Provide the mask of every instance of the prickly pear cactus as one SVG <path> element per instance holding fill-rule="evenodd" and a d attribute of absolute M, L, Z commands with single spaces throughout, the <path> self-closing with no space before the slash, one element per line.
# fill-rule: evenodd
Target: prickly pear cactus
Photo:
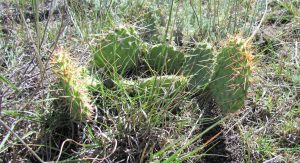
<path fill-rule="evenodd" d="M 153 91 L 157 91 L 154 93 L 158 94 L 171 93 L 177 91 L 179 90 L 177 89 L 184 89 L 187 84 L 188 80 L 187 78 L 183 76 L 173 75 L 165 75 L 163 76 L 155 76 L 148 78 L 143 78 L 136 80 L 125 80 L 121 81 L 123 86 L 125 85 L 128 92 L 135 92 L 139 91 L 139 94 L 143 94 L 148 93 Z"/>
<path fill-rule="evenodd" d="M 236 111 L 240 109 L 244 106 L 244 103 L 249 85 L 249 79 L 251 75 L 252 61 L 252 56 L 248 46 L 246 45 L 244 40 L 238 37 L 231 37 L 228 41 L 222 48 L 220 53 L 217 55 L 215 69 L 214 67 L 214 72 L 211 83 L 209 87 L 212 94 L 216 102 L 224 112 L 232 112 Z"/>
<path fill-rule="evenodd" d="M 92 102 L 88 90 L 88 85 L 91 85 L 93 83 L 89 78 L 87 82 L 85 79 L 87 78 L 82 74 L 86 72 L 83 71 L 75 61 L 71 58 L 70 54 L 62 49 L 58 49 L 53 55 L 51 59 L 51 63 L 53 68 L 54 73 L 57 75 L 60 80 L 60 84 L 62 88 L 63 88 L 65 92 L 65 96 L 66 96 L 70 104 L 70 116 L 75 120 L 87 120 L 92 118 L 92 114 L 95 107 L 91 104 Z"/>
<path fill-rule="evenodd" d="M 119 72 L 124 72 L 130 68 L 131 68 L 137 64 L 138 60 L 139 50 L 139 46 L 141 42 L 139 37 L 138 36 L 136 31 L 132 28 L 119 28 L 112 32 L 111 32 L 100 42 L 100 46 L 94 49 L 94 62 L 96 66 L 110 70 L 116 69 Z"/>
<path fill-rule="evenodd" d="M 154 87 L 158 88 L 162 91 L 164 90 L 168 90 L 173 91 L 181 87 L 184 87 L 187 83 L 187 78 L 183 76 L 173 75 L 167 75 L 163 76 L 155 76 L 150 78 L 142 79 L 138 80 L 139 87 L 143 89 L 143 90 L 148 89 L 150 89 Z"/>
<path fill-rule="evenodd" d="M 145 59 L 149 66 L 155 71 L 159 73 L 165 72 L 168 74 L 173 74 L 178 72 L 183 69 L 182 68 L 182 67 L 185 61 L 185 57 L 183 53 L 176 49 L 175 47 L 162 44 L 157 44 L 159 45 L 154 45 L 150 50 L 148 54 L 145 57 Z"/>
<path fill-rule="evenodd" d="M 213 57 L 213 51 L 210 45 L 205 43 L 199 43 L 196 47 L 191 50 L 187 56 L 186 54 L 186 61 L 184 65 L 184 75 L 188 76 L 189 74 L 190 78 L 189 80 L 189 84 L 192 88 L 196 88 L 205 87 L 210 82 L 212 75 L 214 63 Z"/>

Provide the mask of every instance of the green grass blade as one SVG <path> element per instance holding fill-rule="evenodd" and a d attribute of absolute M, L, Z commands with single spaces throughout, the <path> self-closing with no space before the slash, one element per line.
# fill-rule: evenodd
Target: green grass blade
<path fill-rule="evenodd" d="M 7 150 L 8 147 L 5 146 L 5 144 L 8 140 L 10 137 L 12 133 L 13 132 L 7 132 L 9 133 L 5 136 L 0 145 L 0 153 L 4 152 L 6 148 Z M 11 130 L 14 130 L 15 127 L 18 122 L 20 122 L 20 120 L 17 121 L 12 124 Z"/>
<path fill-rule="evenodd" d="M 221 123 L 224 119 L 224 118 L 220 120 L 206 129 L 204 131 L 197 135 L 187 143 L 179 149 L 172 155 L 166 160 L 163 162 L 166 163 L 172 162 L 177 160 L 176 159 L 181 152 L 190 145 L 206 133 Z"/>
<path fill-rule="evenodd" d="M 18 90 L 16 86 L 3 76 L 1 74 L 0 77 L 0 81 L 6 84 L 15 91 L 18 92 Z"/>

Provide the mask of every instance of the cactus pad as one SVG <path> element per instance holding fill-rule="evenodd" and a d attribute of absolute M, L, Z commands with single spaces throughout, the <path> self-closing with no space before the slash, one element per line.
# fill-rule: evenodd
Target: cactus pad
<path fill-rule="evenodd" d="M 95 49 L 94 56 L 94 61 L 96 65 L 97 66 L 101 68 L 105 68 L 109 70 L 116 68 L 118 72 L 122 71 L 123 72 L 134 66 L 135 66 L 138 61 L 139 50 L 140 40 L 136 32 L 133 28 L 119 28 L 112 32 L 111 32 L 101 41 L 100 46 Z"/>
<path fill-rule="evenodd" d="M 149 52 L 145 57 L 146 61 L 153 70 L 159 73 L 166 72 L 164 73 L 171 74 L 178 73 L 182 68 L 183 65 L 185 61 L 185 58 L 183 53 L 179 51 L 174 47 L 166 45 L 160 44 L 159 44 L 152 47 Z"/>
<path fill-rule="evenodd" d="M 244 106 L 244 102 L 246 98 L 247 92 L 249 85 L 249 79 L 251 75 L 252 59 L 253 59 L 248 46 L 244 45 L 245 41 L 237 37 L 231 37 L 228 41 L 222 48 L 220 53 L 218 55 L 216 61 L 216 67 L 215 65 L 212 81 L 209 87 L 214 98 L 216 102 L 224 112 L 234 112 L 240 109 Z"/>
<path fill-rule="evenodd" d="M 53 66 L 53 70 L 60 80 L 61 87 L 66 91 L 64 95 L 68 97 L 67 98 L 70 104 L 70 116 L 75 120 L 86 120 L 91 119 L 94 107 L 91 103 L 91 101 L 87 87 L 89 82 L 85 82 L 85 77 L 82 75 L 83 71 L 75 61 L 71 57 L 69 53 L 59 48 L 53 55 L 51 59 L 51 63 Z"/>
<path fill-rule="evenodd" d="M 164 76 L 155 76 L 148 78 L 143 78 L 136 80 L 125 80 L 121 81 L 123 85 L 127 91 L 131 92 L 135 91 L 135 92 L 139 91 L 139 94 L 146 94 L 155 90 L 157 94 L 171 93 L 176 91 L 178 89 L 184 89 L 187 84 L 187 78 L 183 76 L 171 75 L 166 75 Z"/>
<path fill-rule="evenodd" d="M 208 84 L 210 80 L 212 75 L 214 62 L 213 57 L 213 51 L 210 45 L 209 44 L 201 43 L 203 44 L 199 44 L 189 52 L 189 55 L 186 55 L 186 61 L 184 65 L 184 73 L 187 77 L 188 74 L 190 77 L 189 83 L 193 88 L 197 88 L 202 87 Z"/>

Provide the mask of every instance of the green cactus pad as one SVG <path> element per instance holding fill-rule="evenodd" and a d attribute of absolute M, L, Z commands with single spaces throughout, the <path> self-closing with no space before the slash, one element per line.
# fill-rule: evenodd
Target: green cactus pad
<path fill-rule="evenodd" d="M 209 83 L 211 79 L 213 71 L 214 62 L 213 57 L 213 51 L 210 45 L 205 43 L 201 43 L 203 44 L 199 44 L 189 52 L 189 55 L 186 55 L 186 61 L 184 65 L 184 73 L 187 77 L 189 74 L 190 78 L 189 83 L 191 87 L 196 88 L 203 87 Z"/>
<path fill-rule="evenodd" d="M 222 47 L 221 51 L 218 55 L 216 61 L 216 67 L 215 65 L 212 81 L 209 87 L 213 97 L 217 103 L 224 112 L 234 112 L 240 109 L 244 106 L 244 102 L 246 98 L 247 92 L 249 85 L 249 80 L 251 73 L 251 65 L 252 57 L 248 50 L 248 48 L 244 46 L 244 41 L 238 38 L 230 39 L 226 45 Z"/>
<path fill-rule="evenodd" d="M 65 92 L 64 96 L 66 96 L 68 101 L 70 105 L 70 116 L 75 120 L 86 120 L 91 119 L 94 108 L 92 104 L 90 96 L 88 90 L 88 86 L 91 82 L 86 81 L 86 76 L 82 75 L 84 71 L 82 67 L 79 67 L 77 63 L 72 59 L 69 53 L 59 48 L 53 55 L 51 59 L 51 63 L 53 68 L 54 73 L 57 75 L 60 80 L 60 84 L 62 88 L 63 88 Z"/>
<path fill-rule="evenodd" d="M 110 70 L 114 69 L 116 68 L 118 72 L 124 72 L 133 67 L 137 64 L 138 60 L 139 50 L 139 46 L 141 42 L 139 37 L 138 36 L 136 31 L 132 28 L 121 28 L 119 29 L 114 30 L 116 31 L 111 32 L 101 41 L 100 46 L 95 49 L 94 56 L 94 61 L 96 66 Z"/>
<path fill-rule="evenodd" d="M 188 81 L 186 77 L 182 76 L 172 75 L 166 75 L 164 76 L 156 76 L 148 78 L 143 78 L 136 80 L 125 80 L 121 81 L 123 85 L 128 92 L 135 92 L 139 91 L 139 94 L 143 94 L 148 93 L 154 91 L 158 94 L 170 93 L 174 92 L 178 89 L 184 89 L 187 84 Z"/>
<path fill-rule="evenodd" d="M 145 57 L 145 59 L 148 64 L 151 68 L 152 69 L 157 72 L 160 73 L 172 74 L 180 72 L 185 61 L 185 57 L 183 53 L 179 51 L 174 47 L 166 45 L 160 44 L 159 44 L 152 47 L 149 52 Z"/>

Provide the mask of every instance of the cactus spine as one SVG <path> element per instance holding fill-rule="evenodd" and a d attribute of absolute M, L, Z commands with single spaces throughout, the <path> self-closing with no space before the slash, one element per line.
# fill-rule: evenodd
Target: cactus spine
<path fill-rule="evenodd" d="M 222 48 L 216 59 L 216 64 L 214 69 L 214 73 L 209 87 L 213 97 L 217 103 L 224 112 L 233 112 L 238 110 L 244 106 L 244 102 L 246 98 L 247 92 L 249 85 L 249 80 L 251 73 L 252 63 L 252 59 L 253 59 L 248 46 L 244 45 L 245 41 L 238 37 L 231 37 L 228 41 Z"/>
<path fill-rule="evenodd" d="M 94 57 L 94 61 L 96 66 L 110 70 L 112 70 L 116 68 L 118 72 L 124 72 L 136 65 L 138 61 L 140 39 L 137 34 L 133 28 L 119 28 L 114 31 L 109 33 L 105 38 L 101 40 L 100 45 L 100 47 L 95 48 Z"/>
<path fill-rule="evenodd" d="M 88 81 L 85 80 L 85 76 L 83 74 L 83 70 L 78 65 L 71 57 L 70 54 L 62 49 L 58 49 L 53 55 L 51 59 L 51 63 L 53 66 L 53 70 L 60 80 L 61 87 L 63 87 L 65 91 L 65 96 L 67 96 L 70 104 L 70 116 L 75 120 L 86 120 L 91 119 L 94 108 L 91 102 L 90 96 L 88 90 L 88 86 L 92 83 L 90 80 Z"/>

